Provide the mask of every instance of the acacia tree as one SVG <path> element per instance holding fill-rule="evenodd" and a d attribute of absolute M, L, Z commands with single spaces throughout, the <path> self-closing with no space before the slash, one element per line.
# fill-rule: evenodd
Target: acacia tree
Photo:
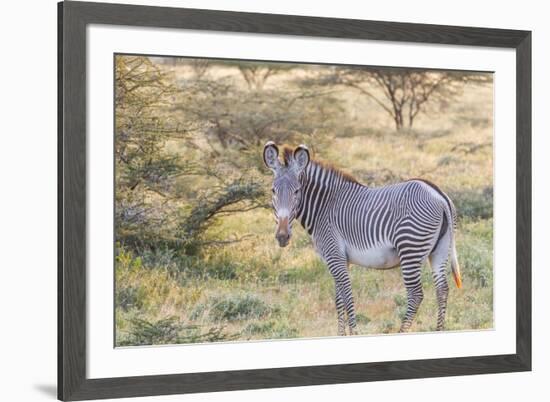
<path fill-rule="evenodd" d="M 201 122 L 203 137 L 207 139 L 212 151 L 219 159 L 223 152 L 235 150 L 242 154 L 251 151 L 256 152 L 268 139 L 281 143 L 308 136 L 321 141 L 335 129 L 344 111 L 338 101 L 325 91 L 290 87 L 258 90 L 252 91 L 244 90 L 230 80 L 217 79 L 213 80 L 204 79 L 200 81 L 193 81 L 182 84 L 181 90 L 182 96 L 176 107 L 182 114 L 182 119 Z"/>
<path fill-rule="evenodd" d="M 379 106 L 393 119 L 396 129 L 400 130 L 405 127 L 412 128 L 415 120 L 419 113 L 426 111 L 426 105 L 446 102 L 461 94 L 465 84 L 473 82 L 482 83 L 487 82 L 491 78 L 486 74 L 466 73 L 392 68 L 337 68 L 317 79 L 315 83 L 323 85 L 339 85 L 352 88 L 372 100 Z"/>
<path fill-rule="evenodd" d="M 146 247 L 169 246 L 187 253 L 199 252 L 201 244 L 209 243 L 204 234 L 218 216 L 239 212 L 258 207 L 263 193 L 262 188 L 249 180 L 233 175 L 222 174 L 211 166 L 211 160 L 191 156 L 169 151 L 168 143 L 190 144 L 197 133 L 201 134 L 202 122 L 192 119 L 183 119 L 173 112 L 174 101 L 181 94 L 172 77 L 147 57 L 117 56 L 115 67 L 115 160 L 116 170 L 115 215 L 117 240 L 131 247 Z M 199 175 L 210 182 L 208 189 L 193 199 L 184 199 L 174 190 L 178 180 Z"/>
<path fill-rule="evenodd" d="M 278 65 L 267 64 L 245 63 L 240 63 L 238 67 L 241 74 L 250 89 L 258 90 L 262 90 L 268 79 L 273 76 L 279 73 L 284 70 Z"/>
<path fill-rule="evenodd" d="M 249 90 L 259 91 L 263 90 L 268 80 L 273 77 L 282 73 L 287 72 L 295 68 L 293 64 L 286 63 L 244 62 L 225 62 L 224 65 L 235 65 L 238 69 L 241 75 L 245 81 Z"/>
<path fill-rule="evenodd" d="M 188 127 L 162 114 L 162 110 L 168 102 L 173 90 L 164 73 L 149 59 L 145 57 L 117 56 L 115 62 L 115 166 L 116 176 L 115 209 L 118 240 L 133 243 L 141 242 L 148 243 L 154 239 L 166 237 L 166 233 L 161 229 L 168 227 L 176 205 L 164 195 L 169 193 L 176 176 L 185 172 L 187 168 L 177 157 L 166 152 L 164 145 L 169 137 L 185 137 Z"/>

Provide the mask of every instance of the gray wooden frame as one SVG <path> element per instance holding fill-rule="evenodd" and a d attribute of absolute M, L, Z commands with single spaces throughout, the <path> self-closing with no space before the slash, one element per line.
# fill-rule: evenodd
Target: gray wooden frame
<path fill-rule="evenodd" d="M 531 370 L 531 33 L 526 31 L 296 16 L 79 2 L 58 3 L 58 276 L 58 399 L 75 400 L 297 386 L 509 372 Z M 517 171 L 516 180 L 517 221 L 516 292 L 516 354 L 485 356 L 280 368 L 113 378 L 90 379 L 86 377 L 86 107 L 86 28 L 87 24 L 101 24 L 308 36 L 510 48 L 516 50 Z"/>

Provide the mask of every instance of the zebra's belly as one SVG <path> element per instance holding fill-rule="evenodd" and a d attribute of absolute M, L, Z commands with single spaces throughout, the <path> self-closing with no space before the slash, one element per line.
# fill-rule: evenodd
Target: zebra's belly
<path fill-rule="evenodd" d="M 366 268 L 383 269 L 393 268 L 400 264 L 399 258 L 396 249 L 391 246 L 385 245 L 377 246 L 379 247 L 362 250 L 351 247 L 346 248 L 348 259 L 350 263 L 359 265 Z"/>

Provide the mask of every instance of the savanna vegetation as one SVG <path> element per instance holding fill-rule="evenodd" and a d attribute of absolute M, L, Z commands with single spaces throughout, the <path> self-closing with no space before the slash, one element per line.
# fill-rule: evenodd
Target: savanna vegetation
<path fill-rule="evenodd" d="M 291 245 L 283 249 L 276 244 L 270 201 L 271 172 L 263 166 L 262 151 L 266 140 L 295 145 L 306 143 L 315 157 L 336 164 L 368 186 L 378 186 L 420 176 L 436 183 L 455 201 L 459 217 L 457 243 L 464 288 L 456 289 L 451 278 L 447 330 L 487 329 L 493 325 L 493 161 L 492 157 L 493 97 L 492 75 L 404 69 L 378 69 L 174 58 L 155 58 L 118 55 L 115 64 L 115 154 L 116 180 L 115 203 L 116 241 L 115 277 L 116 293 L 116 346 L 305 337 L 335 336 L 334 281 L 314 251 L 307 233 L 295 222 Z M 351 266 L 359 335 L 397 332 L 406 307 L 406 296 L 399 270 L 377 271 Z M 425 297 L 411 331 L 434 331 L 437 311 L 429 266 L 423 268 Z"/>

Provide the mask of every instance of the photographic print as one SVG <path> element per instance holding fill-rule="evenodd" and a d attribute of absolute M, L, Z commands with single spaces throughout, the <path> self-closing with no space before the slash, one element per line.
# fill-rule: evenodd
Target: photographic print
<path fill-rule="evenodd" d="M 118 54 L 114 55 L 115 167 L 114 191 L 115 197 L 115 347 L 130 346 L 247 341 L 421 332 L 487 330 L 493 327 L 493 72 L 418 69 L 386 66 L 353 66 Z"/>

